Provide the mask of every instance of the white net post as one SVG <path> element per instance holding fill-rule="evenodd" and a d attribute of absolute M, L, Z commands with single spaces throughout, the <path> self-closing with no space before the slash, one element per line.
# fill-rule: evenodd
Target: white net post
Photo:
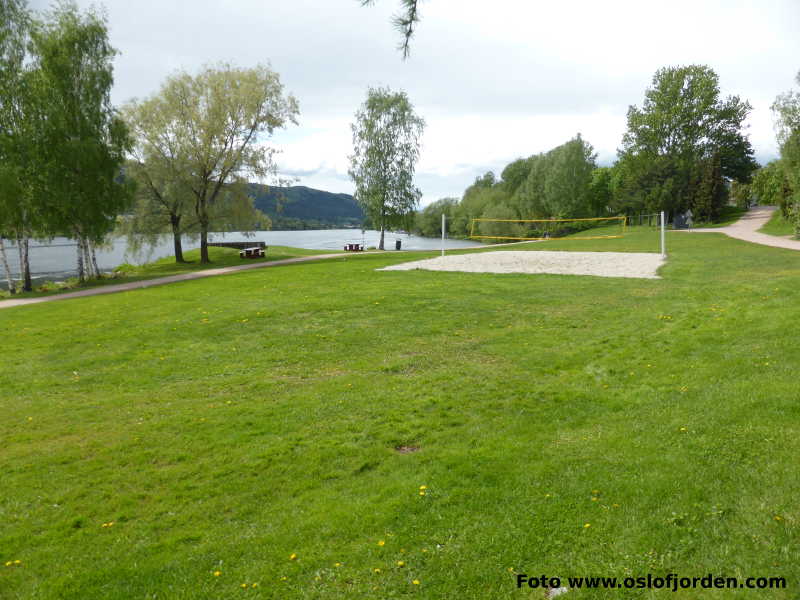
<path fill-rule="evenodd" d="M 665 212 L 661 210 L 660 217 L 660 230 L 661 252 L 661 256 L 666 258 L 665 237 Z"/>
<path fill-rule="evenodd" d="M 445 242 L 446 220 L 446 216 L 443 212 L 442 217 L 442 222 L 441 231 L 442 235 L 441 240 L 441 256 L 443 257 L 445 254 Z"/>

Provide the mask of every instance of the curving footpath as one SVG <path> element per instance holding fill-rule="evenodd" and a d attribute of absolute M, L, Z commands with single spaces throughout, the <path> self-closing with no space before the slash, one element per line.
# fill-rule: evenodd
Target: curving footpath
<path fill-rule="evenodd" d="M 752 208 L 736 222 L 726 227 L 714 228 L 701 228 L 675 231 L 694 233 L 723 233 L 733 238 L 758 244 L 775 247 L 796 250 L 800 250 L 800 241 L 778 236 L 761 233 L 757 231 L 770 219 L 777 206 L 757 206 Z"/>

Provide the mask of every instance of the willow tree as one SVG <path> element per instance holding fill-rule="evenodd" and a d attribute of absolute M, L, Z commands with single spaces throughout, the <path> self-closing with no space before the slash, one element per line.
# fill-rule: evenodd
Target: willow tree
<path fill-rule="evenodd" d="M 215 217 L 223 213 L 222 204 L 241 207 L 244 200 L 241 192 L 249 177 L 260 179 L 276 175 L 275 150 L 264 143 L 276 130 L 297 122 L 298 106 L 294 96 L 285 95 L 278 74 L 263 65 L 248 69 L 222 64 L 215 67 L 204 67 L 196 77 L 182 71 L 170 77 L 155 95 L 143 101 L 133 101 L 124 110 L 136 139 L 135 152 L 140 172 L 150 179 L 149 191 L 156 195 L 160 189 L 182 203 L 189 197 L 200 240 L 201 263 L 209 263 L 207 238 Z"/>
<path fill-rule="evenodd" d="M 379 249 L 384 249 L 384 239 L 386 227 L 402 225 L 420 202 L 421 191 L 413 185 L 415 166 L 420 154 L 420 140 L 425 124 L 424 120 L 415 114 L 407 95 L 403 92 L 394 93 L 385 88 L 370 88 L 365 102 L 356 113 L 356 122 L 352 124 L 354 150 L 351 156 L 349 174 L 355 184 L 355 199 L 373 224 L 380 227 Z"/>

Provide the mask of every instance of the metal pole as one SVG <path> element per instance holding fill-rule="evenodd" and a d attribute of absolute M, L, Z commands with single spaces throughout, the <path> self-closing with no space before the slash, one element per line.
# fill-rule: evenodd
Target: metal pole
<path fill-rule="evenodd" d="M 660 214 L 661 218 L 661 253 L 662 257 L 666 257 L 665 238 L 665 212 L 662 210 Z"/>
<path fill-rule="evenodd" d="M 445 242 L 446 220 L 446 216 L 443 212 L 442 217 L 442 228 L 441 226 L 442 235 L 441 256 L 443 257 L 445 254 Z"/>

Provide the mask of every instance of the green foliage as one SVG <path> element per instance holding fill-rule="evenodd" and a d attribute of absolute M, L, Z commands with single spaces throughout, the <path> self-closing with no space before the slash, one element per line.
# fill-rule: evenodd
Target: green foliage
<path fill-rule="evenodd" d="M 275 149 L 264 144 L 277 130 L 297 121 L 298 106 L 294 96 L 285 95 L 278 74 L 265 65 L 245 70 L 226 63 L 214 67 L 206 66 L 195 76 L 181 71 L 168 78 L 158 93 L 143 101 L 133 101 L 126 106 L 126 116 L 136 136 L 136 155 L 144 171 L 151 173 L 150 178 L 154 183 L 162 182 L 161 192 L 149 194 L 148 203 L 161 204 L 164 217 L 172 211 L 163 201 L 185 214 L 187 203 L 193 207 L 200 237 L 202 262 L 208 262 L 207 235 L 211 227 L 249 229 L 257 222 L 266 225 L 266 218 L 255 211 L 246 192 L 248 175 L 263 178 L 276 176 Z"/>
<path fill-rule="evenodd" d="M 738 209 L 745 210 L 751 206 L 752 200 L 752 195 L 751 184 L 742 183 L 735 181 L 731 181 L 730 198 Z"/>
<path fill-rule="evenodd" d="M 752 192 L 758 204 L 778 206 L 784 216 L 788 216 L 791 195 L 791 191 L 784 167 L 780 159 L 770 162 L 755 173 L 751 186 Z"/>
<path fill-rule="evenodd" d="M 74 3 L 63 2 L 48 14 L 48 20 L 37 25 L 32 32 L 34 68 L 31 74 L 31 85 L 34 102 L 27 118 L 33 123 L 36 156 L 40 172 L 37 200 L 41 203 L 42 225 L 48 233 L 63 233 L 100 243 L 116 224 L 116 217 L 130 205 L 132 188 L 120 175 L 127 151 L 132 147 L 128 129 L 110 102 L 110 92 L 113 81 L 112 61 L 117 52 L 109 43 L 107 26 L 103 17 L 92 10 L 81 14 Z"/>
<path fill-rule="evenodd" d="M 443 213 L 446 217 L 446 234 L 455 236 L 456 232 L 453 222 L 455 209 L 460 201 L 456 198 L 442 198 L 426 206 L 423 210 L 416 213 L 415 224 L 414 230 L 420 235 L 427 237 L 440 237 L 442 233 L 442 229 L 441 222 Z M 463 230 L 457 234 L 463 237 Z"/>
<path fill-rule="evenodd" d="M 511 222 L 503 222 L 492 221 L 488 222 L 479 222 L 475 231 L 475 235 L 491 236 L 500 239 L 511 237 L 512 238 L 517 238 L 525 236 L 526 228 L 523 224 Z M 503 220 L 517 220 L 518 216 L 515 210 L 501 202 L 502 203 L 494 203 L 486 207 L 481 218 Z"/>
<path fill-rule="evenodd" d="M 718 76 L 707 66 L 692 65 L 684 67 L 669 67 L 658 70 L 653 78 L 652 87 L 647 90 L 642 108 L 631 106 L 628 112 L 628 128 L 624 136 L 620 156 L 622 174 L 621 197 L 614 203 L 625 210 L 667 211 L 672 212 L 691 208 L 705 217 L 712 218 L 719 214 L 725 198 L 720 188 L 722 177 L 747 183 L 757 167 L 749 141 L 742 132 L 744 120 L 752 107 L 737 96 L 720 99 Z"/>
<path fill-rule="evenodd" d="M 781 157 L 779 164 L 783 172 L 782 202 L 781 207 L 783 212 L 791 219 L 795 226 L 796 233 L 800 236 L 800 93 L 792 90 L 784 94 L 779 95 L 772 107 L 776 120 Z M 800 72 L 795 79 L 800 85 Z M 775 189 L 774 183 L 770 188 Z"/>
<path fill-rule="evenodd" d="M 369 88 L 366 102 L 356 111 L 355 122 L 351 126 L 353 137 L 353 153 L 350 157 L 349 175 L 355 184 L 355 200 L 372 222 L 380 227 L 381 235 L 379 248 L 384 249 L 384 229 L 393 226 L 402 227 L 406 225 L 421 197 L 421 192 L 413 184 L 415 166 L 420 150 L 420 138 L 425 125 L 424 120 L 415 114 L 412 106 L 405 92 L 394 93 L 387 88 Z"/>
<path fill-rule="evenodd" d="M 514 200 L 517 212 L 525 218 L 577 218 L 590 216 L 594 209 L 590 188 L 593 172 L 596 167 L 594 150 L 591 145 L 583 140 L 579 133 L 574 139 L 543 154 L 528 159 L 530 170 L 525 181 L 517 190 Z"/>
<path fill-rule="evenodd" d="M 364 213 L 351 195 L 340 193 L 332 193 L 301 186 L 290 186 L 284 187 L 250 184 L 248 192 L 253 198 L 255 207 L 270 218 L 275 229 L 319 229 L 361 226 L 364 220 Z"/>

